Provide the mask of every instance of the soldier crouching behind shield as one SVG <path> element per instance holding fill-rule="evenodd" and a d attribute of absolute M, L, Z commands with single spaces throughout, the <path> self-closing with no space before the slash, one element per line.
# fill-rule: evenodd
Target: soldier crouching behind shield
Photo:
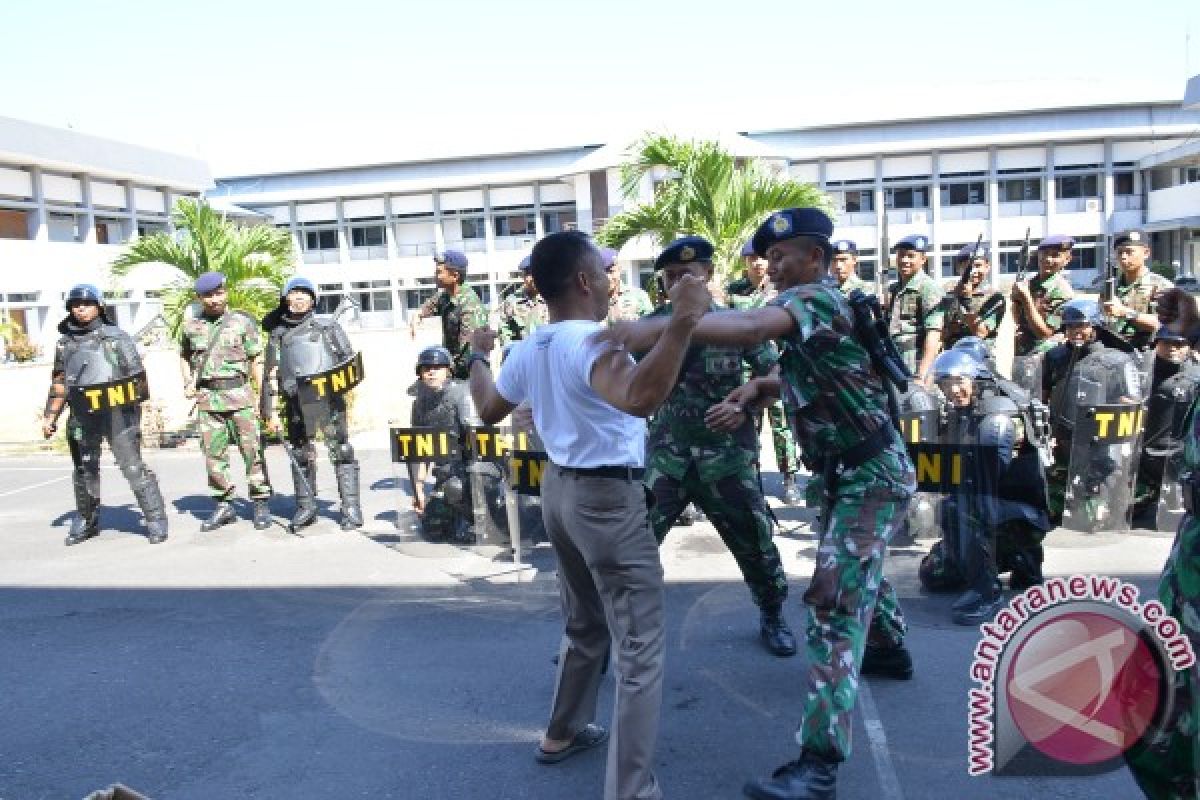
<path fill-rule="evenodd" d="M 297 508 L 292 520 L 293 528 L 311 525 L 319 515 L 316 499 L 317 475 L 316 433 L 321 432 L 335 473 L 341 505 L 340 527 L 345 531 L 360 528 L 363 522 L 360 500 L 360 467 L 348 438 L 347 410 L 345 396 L 325 393 L 317 403 L 301 403 L 298 381 L 299 377 L 326 372 L 354 356 L 354 350 L 344 329 L 334 320 L 321 319 L 314 312 L 316 292 L 313 282 L 297 276 L 286 283 L 279 307 L 265 316 L 261 324 L 268 335 L 262 392 L 262 413 L 268 433 L 280 432 L 281 422 L 275 403 L 276 391 L 283 396 L 283 416 L 286 421 L 286 438 L 294 455 L 292 468 Z"/>
<path fill-rule="evenodd" d="M 100 498 L 99 462 L 102 442 L 105 438 L 143 513 L 149 543 L 160 543 L 168 538 L 168 525 L 163 498 L 155 474 L 146 466 L 141 457 L 140 404 L 144 394 L 135 402 L 108 408 L 92 409 L 85 388 L 137 377 L 144 381 L 144 369 L 132 338 L 116 326 L 103 303 L 101 291 L 91 284 L 78 284 L 69 290 L 66 301 L 67 316 L 57 327 L 63 335 L 57 344 L 50 388 L 42 424 L 44 438 L 50 438 L 56 430 L 58 419 L 70 398 L 71 412 L 67 424 L 67 439 L 74 468 L 72 476 L 77 512 L 64 543 L 72 546 L 97 535 Z M 108 391 L 97 402 L 110 399 Z"/>
<path fill-rule="evenodd" d="M 975 626 L 989 619 L 1003 603 L 998 573 L 1011 571 L 1010 585 L 1016 590 L 1041 582 L 1042 549 L 1040 544 L 1050 527 L 1045 506 L 1046 489 L 1038 449 L 1045 416 L 1031 406 L 1028 396 L 1011 384 L 993 381 L 985 362 L 965 350 L 952 349 L 938 356 L 932 368 L 932 377 L 945 399 L 937 439 L 941 444 L 962 447 L 962 480 L 942 499 L 939 519 L 943 537 L 920 563 L 919 576 L 925 588 L 934 591 L 965 590 L 951 608 L 954 623 Z M 970 450 L 974 445 L 995 450 Z"/>

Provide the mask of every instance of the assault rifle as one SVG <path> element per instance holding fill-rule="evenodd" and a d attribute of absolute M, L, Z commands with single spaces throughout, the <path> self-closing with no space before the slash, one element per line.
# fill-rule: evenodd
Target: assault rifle
<path fill-rule="evenodd" d="M 963 290 L 969 285 L 972 272 L 974 260 L 979 257 L 981 249 L 983 234 L 980 233 L 974 246 L 970 252 L 967 262 L 963 270 L 958 282 L 951 295 L 946 298 L 952 302 L 957 297 L 959 308 L 965 311 L 969 304 L 969 300 L 961 295 Z"/>
<path fill-rule="evenodd" d="M 1013 284 L 1024 282 L 1028 276 L 1031 252 L 1031 229 L 1027 227 L 1022 248 L 1018 257 L 1018 270 Z M 986 318 L 994 313 L 997 309 L 1001 309 L 1001 320 L 1005 312 L 1006 302 L 1005 295 L 998 291 L 983 303 L 977 315 L 981 319 Z"/>
<path fill-rule="evenodd" d="M 876 296 L 882 304 L 888 287 L 888 277 L 890 265 L 890 247 L 887 212 L 885 207 L 883 211 L 880 248 L 878 253 L 877 266 L 875 271 L 876 287 Z"/>
<path fill-rule="evenodd" d="M 1031 242 L 1030 237 L 1031 229 L 1027 227 L 1024 238 L 1024 242 L 1019 257 L 1017 275 L 1016 273 L 1015 283 L 1019 283 L 1026 280 L 1029 271 Z"/>

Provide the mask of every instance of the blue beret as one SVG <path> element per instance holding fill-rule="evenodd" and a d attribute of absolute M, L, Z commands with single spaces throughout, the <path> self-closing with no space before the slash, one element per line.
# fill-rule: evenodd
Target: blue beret
<path fill-rule="evenodd" d="M 71 287 L 66 295 L 65 302 L 65 307 L 69 310 L 72 302 L 77 301 L 83 301 L 92 302 L 98 305 L 103 305 L 103 295 L 99 288 L 93 284 L 86 283 L 82 283 Z"/>
<path fill-rule="evenodd" d="M 602 258 L 602 265 L 606 270 L 615 265 L 619 253 L 614 249 L 605 247 L 600 249 L 600 251 Z"/>
<path fill-rule="evenodd" d="M 1143 231 L 1135 229 L 1121 232 L 1116 235 L 1113 240 L 1112 247 L 1114 248 L 1129 244 L 1140 245 L 1149 247 L 1149 236 Z"/>
<path fill-rule="evenodd" d="M 977 258 L 988 259 L 988 254 L 989 246 L 987 242 L 981 242 L 977 250 L 973 243 L 965 245 L 957 252 L 955 259 L 955 263 L 960 263 L 967 260 L 973 260 Z"/>
<path fill-rule="evenodd" d="M 855 242 L 847 239 L 840 239 L 830 243 L 834 254 L 843 253 L 849 253 L 857 255 L 857 247 Z"/>
<path fill-rule="evenodd" d="M 1061 234 L 1054 234 L 1045 237 L 1040 241 L 1037 247 L 1038 251 L 1045 250 L 1068 250 L 1072 249 L 1075 243 L 1073 238 L 1069 236 Z"/>
<path fill-rule="evenodd" d="M 892 248 L 893 253 L 902 250 L 916 250 L 924 253 L 928 251 L 930 244 L 929 237 L 923 234 L 913 234 L 899 239 Z"/>
<path fill-rule="evenodd" d="M 819 238 L 827 241 L 833 233 L 833 222 L 822 210 L 814 208 L 791 208 L 774 213 L 763 222 L 755 233 L 752 242 L 755 253 L 761 256 L 765 256 L 766 251 L 772 244 L 801 236 L 810 236 Z"/>
<path fill-rule="evenodd" d="M 303 277 L 297 276 L 290 279 L 285 285 L 282 292 L 282 297 L 294 290 L 301 290 L 309 292 L 315 299 L 317 295 L 316 288 L 312 281 Z"/>
<path fill-rule="evenodd" d="M 461 251 L 448 249 L 442 253 L 434 256 L 435 262 L 457 271 L 461 274 L 465 272 L 468 266 L 468 260 L 465 254 Z"/>
<path fill-rule="evenodd" d="M 756 256 L 753 245 L 753 240 L 748 240 L 744 245 L 741 251 L 740 255 L 743 257 Z"/>
<path fill-rule="evenodd" d="M 531 255 L 526 255 L 519 264 L 519 270 L 524 272 L 528 272 L 531 268 Z"/>
<path fill-rule="evenodd" d="M 196 280 L 194 284 L 194 289 L 197 295 L 202 295 L 207 294 L 215 291 L 225 285 L 226 279 L 222 273 L 216 272 L 207 272 L 200 275 Z"/>
<path fill-rule="evenodd" d="M 662 269 L 668 264 L 676 263 L 687 264 L 698 262 L 711 262 L 714 249 L 711 243 L 702 237 L 696 236 L 687 236 L 676 240 L 666 247 L 655 260 L 654 265 L 655 269 Z"/>
<path fill-rule="evenodd" d="M 1183 344 L 1189 343 L 1188 337 L 1183 334 L 1173 331 L 1167 326 L 1164 325 L 1159 327 L 1153 338 L 1154 342 L 1161 341 L 1166 341 L 1174 343 Z"/>

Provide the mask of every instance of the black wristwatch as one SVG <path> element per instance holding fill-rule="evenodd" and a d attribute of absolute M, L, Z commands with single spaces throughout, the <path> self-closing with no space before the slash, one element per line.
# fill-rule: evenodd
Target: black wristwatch
<path fill-rule="evenodd" d="M 466 367 L 468 375 L 474 363 L 478 361 L 484 363 L 490 371 L 491 367 L 490 361 L 487 355 L 476 351 L 477 352 L 471 352 L 467 360 Z"/>

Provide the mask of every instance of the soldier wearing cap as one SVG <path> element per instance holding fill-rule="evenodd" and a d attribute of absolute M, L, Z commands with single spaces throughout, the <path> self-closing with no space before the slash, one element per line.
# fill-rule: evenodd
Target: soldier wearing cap
<path fill-rule="evenodd" d="M 830 275 L 843 295 L 848 297 L 854 290 L 859 290 L 867 294 L 874 294 L 873 286 L 859 277 L 857 272 L 858 256 L 856 243 L 847 239 L 840 239 L 832 242 L 833 256 L 830 271 Z"/>
<path fill-rule="evenodd" d="M 676 386 L 648 424 L 646 485 L 651 494 L 650 522 L 660 544 L 688 503 L 693 501 L 708 516 L 738 564 L 761 615 L 760 636 L 768 650 L 778 656 L 795 655 L 796 641 L 782 614 L 788 586 L 779 553 L 773 541 L 773 522 L 761 489 L 758 471 L 758 437 L 751 412 L 723 402 L 726 395 L 743 384 L 743 371 L 766 376 L 778 362 L 778 353 L 769 342 L 746 347 L 722 346 L 694 346 L 685 358 Z M 661 271 L 667 292 L 688 273 L 709 282 L 713 273 L 713 245 L 701 236 L 687 236 L 670 243 L 655 260 L 655 268 Z M 673 310 L 669 304 L 651 313 L 650 318 L 669 318 Z M 722 309 L 714 302 L 711 311 Z"/>
<path fill-rule="evenodd" d="M 965 245 L 955 256 L 955 269 L 960 278 L 945 285 L 946 299 L 946 312 L 943 342 L 943 347 L 948 349 L 964 337 L 975 336 L 984 341 L 990 352 L 994 352 L 994 344 L 1006 307 L 1003 295 L 989 286 L 990 266 L 986 243 L 981 243 L 977 249 L 975 245 Z M 970 275 L 965 285 L 961 284 L 962 270 L 970 270 Z"/>
<path fill-rule="evenodd" d="M 782 402 L 777 400 L 766 405 L 765 414 L 770 427 L 777 468 L 782 476 L 780 499 L 786 504 L 794 505 L 800 502 L 801 496 L 797 486 L 796 475 L 799 468 L 795 440 L 783 410 Z M 743 277 L 728 284 L 725 291 L 729 306 L 735 309 L 760 308 L 774 297 L 775 291 L 767 275 L 767 262 L 754 252 L 752 242 L 747 241 L 741 252 L 745 273 Z M 763 413 L 755 413 L 755 427 L 761 430 Z M 754 376 L 748 370 L 743 377 L 748 380 Z"/>
<path fill-rule="evenodd" d="M 197 424 L 205 457 L 210 493 L 217 505 L 200 529 L 207 532 L 238 519 L 231 502 L 234 492 L 228 450 L 231 444 L 237 446 L 244 462 L 250 497 L 254 505 L 253 522 L 256 529 L 263 530 L 270 526 L 268 500 L 272 492 L 266 473 L 259 435 L 256 398 L 251 383 L 262 386 L 262 356 L 265 344 L 257 321 L 245 312 L 229 309 L 225 275 L 210 271 L 196 278 L 194 289 L 201 307 L 201 315 L 184 321 L 181 337 L 181 367 L 187 396 L 196 400 L 198 413 Z"/>
<path fill-rule="evenodd" d="M 99 534 L 100 456 L 105 438 L 143 514 L 148 542 L 157 544 L 167 539 L 168 525 L 164 502 L 155 474 L 145 465 L 141 455 L 141 399 L 112 408 L 96 408 L 87 400 L 88 388 L 144 377 L 144 368 L 133 339 L 116 326 L 96 285 L 78 284 L 68 291 L 65 306 L 68 314 L 57 327 L 62 336 L 57 343 L 42 427 L 44 438 L 50 438 L 56 430 L 59 416 L 70 401 L 71 408 L 66 436 L 74 469 L 72 475 L 77 515 L 72 521 L 65 545 L 75 545 Z"/>
<path fill-rule="evenodd" d="M 526 256 L 520 263 L 519 267 L 523 276 L 523 284 L 504 299 L 500 307 L 498 332 L 502 347 L 526 338 L 538 327 L 548 323 L 548 309 L 533 281 L 530 269 L 530 257 Z"/>
<path fill-rule="evenodd" d="M 1115 299 L 1103 303 L 1104 313 L 1109 319 L 1113 332 L 1129 341 L 1138 350 L 1148 350 L 1152 345 L 1153 336 L 1160 324 L 1154 310 L 1157 295 L 1174 286 L 1167 278 L 1150 271 L 1146 263 L 1150 255 L 1148 236 L 1141 230 L 1131 230 L 1118 234 L 1113 241 L 1113 248 L 1121 273 L 1116 282 Z"/>
<path fill-rule="evenodd" d="M 913 673 L 911 657 L 903 644 L 906 627 L 895 592 L 882 575 L 887 545 L 903 521 L 916 486 L 915 471 L 889 413 L 885 379 L 853 332 L 853 311 L 842 294 L 825 283 L 831 256 L 832 220 L 818 209 L 794 208 L 772 214 L 753 235 L 754 250 L 769 259 L 768 273 L 781 292 L 766 308 L 705 314 L 692 334 L 695 343 L 749 346 L 772 338 L 783 344 L 779 375 L 755 379 L 726 398 L 734 410 L 780 391 L 804 454 L 826 474 L 827 505 L 812 581 L 804 597 L 809 613 L 806 650 L 808 674 L 802 724 L 795 738 L 802 748 L 799 757 L 779 768 L 770 779 L 748 783 L 743 791 L 753 799 L 833 797 L 837 766 L 849 755 L 852 721 L 860 674 L 878 674 L 907 680 Z M 635 351 L 649 348 L 667 328 L 661 319 L 643 319 L 614 326 L 607 338 Z"/>
<path fill-rule="evenodd" d="M 623 287 L 622 272 L 617 262 L 617 251 L 611 248 L 601 248 L 601 253 L 604 267 L 609 277 L 609 311 L 607 319 L 610 324 L 617 321 L 635 319 L 650 313 L 655 308 L 647 292 L 636 286 Z"/>
<path fill-rule="evenodd" d="M 1059 342 L 1058 332 L 1062 325 L 1061 308 L 1074 297 L 1074 291 L 1064 273 L 1072 259 L 1074 242 L 1070 236 L 1054 234 L 1041 239 L 1037 247 L 1037 274 L 1029 278 L 1026 283 L 1014 283 L 1010 295 L 1013 305 L 1015 329 L 1014 356 L 1027 356 L 1045 353 Z"/>
<path fill-rule="evenodd" d="M 433 258 L 436 265 L 435 278 L 439 291 L 420 306 L 411 323 L 411 335 L 415 340 L 419 321 L 431 316 L 440 316 L 442 321 L 442 346 L 451 352 L 454 362 L 453 377 L 460 380 L 468 378 L 466 360 L 469 353 L 469 339 L 471 332 L 478 328 L 486 328 L 488 323 L 488 312 L 475 290 L 465 284 L 468 264 L 466 254 L 456 250 L 447 250 Z"/>
<path fill-rule="evenodd" d="M 888 307 L 889 331 L 908 369 L 920 380 L 927 380 L 929 370 L 940 349 L 944 319 L 943 290 L 924 270 L 930 241 L 924 234 L 914 234 L 901 239 L 891 248 L 896 257 L 898 280 L 890 284 L 888 290 Z"/>

